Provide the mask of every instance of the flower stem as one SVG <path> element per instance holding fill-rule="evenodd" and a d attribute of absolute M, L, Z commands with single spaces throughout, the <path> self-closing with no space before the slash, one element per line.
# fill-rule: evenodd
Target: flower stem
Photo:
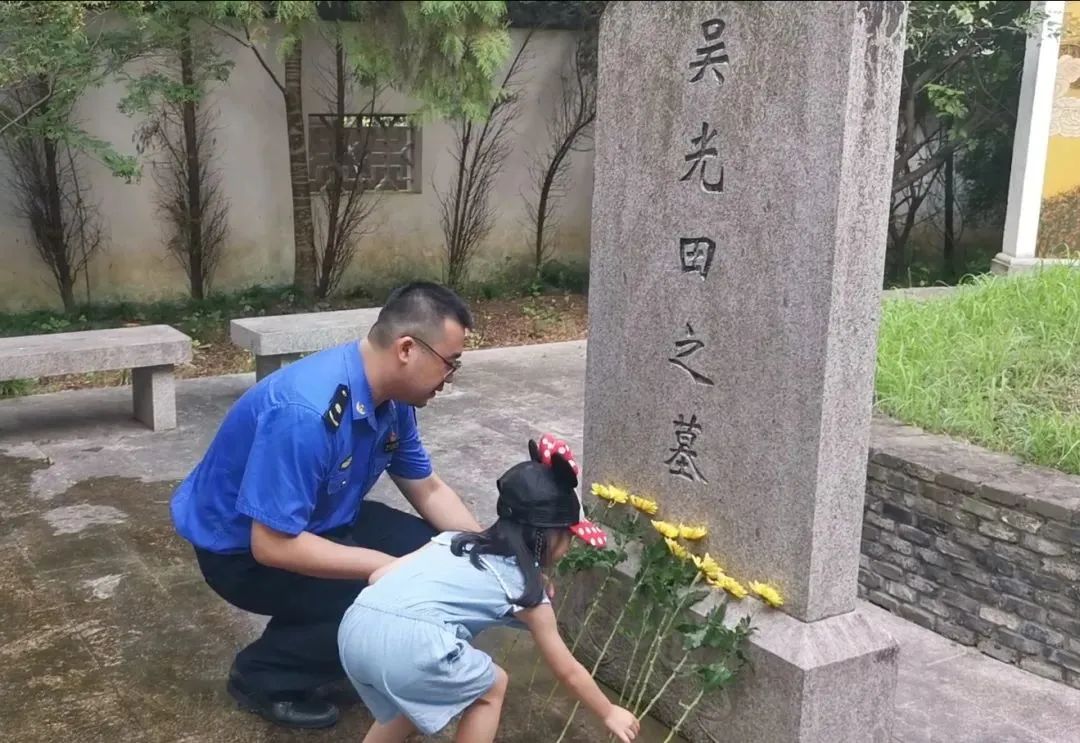
<path fill-rule="evenodd" d="M 697 573 L 690 585 L 686 596 L 669 615 L 667 620 L 653 644 L 652 654 L 648 661 L 647 669 L 637 698 L 634 705 L 635 715 L 640 707 L 648 688 L 648 684 L 655 670 L 656 663 L 663 650 L 663 642 L 670 632 L 675 622 L 688 605 L 688 601 L 692 596 L 692 589 L 701 579 L 701 574 Z"/>
<path fill-rule="evenodd" d="M 642 620 L 641 630 L 638 632 L 630 658 L 627 664 L 626 672 L 623 683 L 619 689 L 619 703 L 624 706 L 632 699 L 634 690 L 630 690 L 630 680 L 636 658 L 641 645 L 641 641 L 647 631 L 648 623 L 655 605 L 651 603 L 646 608 Z M 608 743 L 613 743 L 616 739 L 614 733 L 608 738 Z"/>
<path fill-rule="evenodd" d="M 623 684 L 620 690 L 620 702 L 626 701 L 623 697 L 627 692 L 634 663 L 641 645 L 641 641 L 648 626 L 648 622 L 655 604 L 650 604 L 646 607 L 642 622 L 642 631 L 638 633 L 630 658 L 627 665 L 627 669 Z"/>
<path fill-rule="evenodd" d="M 573 582 L 566 586 L 566 592 L 563 596 L 562 603 L 559 603 L 558 607 L 555 611 L 555 621 L 557 624 L 559 616 L 562 616 L 563 611 L 570 602 L 570 590 L 573 589 Z M 529 678 L 529 687 L 527 693 L 531 698 L 532 692 L 532 685 L 537 677 L 537 672 L 539 669 L 542 658 L 538 652 L 536 659 L 532 664 L 532 674 Z"/>
<path fill-rule="evenodd" d="M 507 664 L 507 660 L 514 648 L 515 648 L 521 634 L 515 631 L 513 638 L 504 646 L 503 651 L 498 662 L 499 665 L 505 667 Z"/>
<path fill-rule="evenodd" d="M 703 686 L 689 705 L 685 707 L 682 715 L 669 732 L 668 736 L 664 739 L 663 743 L 670 743 L 674 738 L 677 733 L 690 714 L 700 702 L 704 695 L 705 691 Z"/>
<path fill-rule="evenodd" d="M 530 701 L 529 708 L 529 712 L 526 724 L 526 731 L 531 730 L 534 708 L 532 691 L 535 681 L 542 659 L 541 655 L 537 653 L 532 669 L 526 693 L 526 695 Z M 569 598 L 575 583 L 571 582 L 567 587 L 561 601 L 555 611 L 556 621 L 558 620 L 565 607 L 569 605 Z"/>
<path fill-rule="evenodd" d="M 652 639 L 644 655 L 639 674 L 635 679 L 633 687 L 626 700 L 628 708 L 632 709 L 636 699 L 639 699 L 643 694 L 641 687 L 648 665 L 649 660 L 652 656 L 656 646 L 662 639 L 659 632 L 661 627 L 666 626 L 670 612 L 661 615 L 657 627 L 657 633 L 653 635 Z"/>
<path fill-rule="evenodd" d="M 570 727 L 580 705 L 580 702 L 576 702 L 571 712 L 568 716 L 558 738 L 555 743 L 562 743 Z"/>
<path fill-rule="evenodd" d="M 646 717 L 653 707 L 677 676 L 690 657 L 690 651 L 687 651 L 679 662 L 672 671 L 659 690 L 650 701 L 638 717 L 642 718 Z"/>
<path fill-rule="evenodd" d="M 600 605 L 600 600 L 604 591 L 611 580 L 614 572 L 614 568 L 608 571 L 588 609 L 584 618 L 582 626 L 576 636 L 571 648 L 572 653 L 576 649 L 585 634 L 585 631 L 591 619 Z"/>
<path fill-rule="evenodd" d="M 588 625 L 598 607 L 604 591 L 611 580 L 614 573 L 613 567 L 606 575 L 599 588 L 588 609 L 584 618 L 583 623 L 570 649 L 573 654 L 585 634 Z M 543 706 L 545 708 L 549 705 L 559 685 L 556 680 L 544 701 Z"/>
<path fill-rule="evenodd" d="M 649 564 L 646 564 L 630 592 L 630 597 L 623 605 L 615 620 L 611 630 L 590 670 L 590 675 L 594 676 L 608 649 L 617 633 L 620 626 L 634 598 L 648 573 Z M 562 731 L 556 743 L 561 743 L 573 720 L 580 705 L 580 701 L 575 703 L 569 715 Z"/>

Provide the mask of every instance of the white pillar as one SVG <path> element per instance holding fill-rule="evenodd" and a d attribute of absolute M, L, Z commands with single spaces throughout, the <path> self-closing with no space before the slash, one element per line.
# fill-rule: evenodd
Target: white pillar
<path fill-rule="evenodd" d="M 1002 250 L 993 260 L 992 270 L 996 273 L 1013 273 L 1032 267 L 1040 262 L 1036 257 L 1036 244 L 1041 206 L 1061 30 L 1065 5 L 1065 0 L 1046 0 L 1032 3 L 1033 10 L 1046 12 L 1046 17 L 1038 33 L 1028 38 L 1024 63 L 1012 162 Z"/>

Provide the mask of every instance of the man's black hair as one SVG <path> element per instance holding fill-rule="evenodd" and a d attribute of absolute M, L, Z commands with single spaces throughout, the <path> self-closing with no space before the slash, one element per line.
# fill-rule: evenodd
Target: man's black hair
<path fill-rule="evenodd" d="M 431 282 L 417 281 L 397 288 L 389 295 L 369 333 L 369 338 L 378 346 L 385 347 L 403 335 L 415 335 L 428 342 L 434 342 L 442 335 L 446 318 L 453 320 L 466 329 L 471 329 L 473 321 L 470 310 L 464 300 L 456 293 L 447 287 Z"/>

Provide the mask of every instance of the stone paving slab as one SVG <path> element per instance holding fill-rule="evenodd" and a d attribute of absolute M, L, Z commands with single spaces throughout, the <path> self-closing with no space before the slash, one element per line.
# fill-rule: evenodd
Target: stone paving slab
<path fill-rule="evenodd" d="M 234 651 L 259 633 L 263 619 L 233 610 L 214 596 L 199 577 L 187 546 L 172 531 L 166 506 L 174 483 L 196 462 L 227 408 L 254 380 L 250 374 L 178 382 L 178 429 L 154 434 L 117 411 L 117 401 L 127 399 L 129 388 L 65 392 L 0 402 L 0 699 L 5 700 L 0 726 L 10 739 L 28 743 L 66 739 L 84 741 L 355 741 L 368 722 L 361 707 L 346 704 L 342 723 L 332 732 L 309 734 L 282 732 L 232 708 L 221 683 Z M 439 473 L 458 489 L 484 522 L 494 517 L 494 478 L 523 455 L 525 439 L 549 429 L 581 451 L 585 343 L 570 343 L 470 352 L 454 389 L 420 413 L 421 426 Z M 905 743 L 1072 743 L 1080 740 L 1080 692 L 996 661 L 860 601 L 860 610 L 900 641 L 901 651 L 894 742 Z M 383 482 L 372 497 L 405 507 L 392 485 Z M 510 730 L 500 741 L 546 740 L 543 734 Z M 594 732 L 583 726 L 576 739 L 591 740 Z M 663 738 L 654 729 L 644 743 Z"/>

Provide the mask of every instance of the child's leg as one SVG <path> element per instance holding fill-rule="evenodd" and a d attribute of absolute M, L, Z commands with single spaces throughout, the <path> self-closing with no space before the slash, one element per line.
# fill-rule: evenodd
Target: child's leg
<path fill-rule="evenodd" d="M 400 715 L 388 723 L 384 724 L 375 722 L 361 743 L 403 743 L 406 737 L 417 730 L 405 715 Z"/>
<path fill-rule="evenodd" d="M 490 743 L 494 741 L 508 684 L 508 674 L 496 664 L 494 667 L 496 678 L 495 682 L 489 691 L 466 709 L 458 725 L 455 743 Z"/>

